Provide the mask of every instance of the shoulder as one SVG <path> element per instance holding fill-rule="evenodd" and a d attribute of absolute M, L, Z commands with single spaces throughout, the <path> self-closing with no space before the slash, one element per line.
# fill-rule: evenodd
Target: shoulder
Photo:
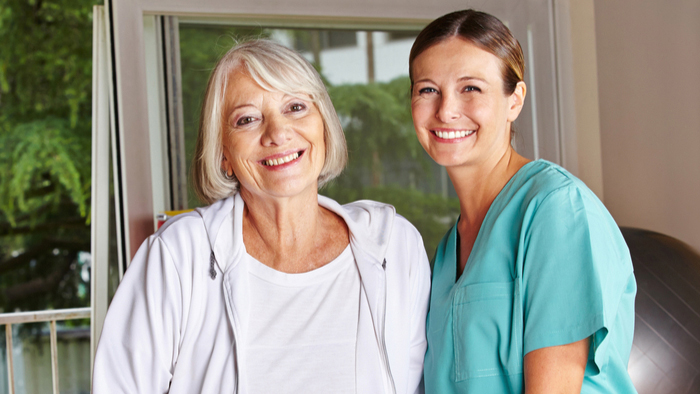
<path fill-rule="evenodd" d="M 558 207 L 564 209 L 569 206 L 573 209 L 586 209 L 605 210 L 602 203 L 594 193 L 580 180 L 568 171 L 560 166 L 544 160 L 538 160 L 527 165 L 515 176 L 514 181 L 510 187 L 515 190 L 509 191 L 515 201 L 521 200 L 524 205 L 529 205 L 536 209 L 541 205 Z"/>
<path fill-rule="evenodd" d="M 199 213 L 195 211 L 183 213 L 169 219 L 148 239 L 151 243 L 158 241 L 173 247 L 181 246 L 194 240 L 198 241 L 207 239 L 207 232 L 202 218 Z"/>
<path fill-rule="evenodd" d="M 374 251 L 378 256 L 383 254 L 388 249 L 393 252 L 400 249 L 408 252 L 420 249 L 424 253 L 422 237 L 416 228 L 405 218 L 398 214 L 392 205 L 370 200 L 361 200 L 346 204 L 341 206 L 336 202 L 326 197 L 320 196 L 319 203 L 323 206 L 335 212 L 345 220 L 356 243 L 368 251 Z"/>
<path fill-rule="evenodd" d="M 141 254 L 142 258 L 148 256 L 146 260 L 153 260 L 158 257 L 164 261 L 168 260 L 180 270 L 190 271 L 196 262 L 208 263 L 212 248 L 212 240 L 215 240 L 219 231 L 232 215 L 233 198 L 227 198 L 205 207 L 199 207 L 189 212 L 183 213 L 169 219 L 151 236 L 140 246 L 147 254 Z"/>
<path fill-rule="evenodd" d="M 364 222 L 367 227 L 370 228 L 379 226 L 380 227 L 387 223 L 391 223 L 391 230 L 393 234 L 402 234 L 407 233 L 420 236 L 418 230 L 405 218 L 396 212 L 395 208 L 389 204 L 371 200 L 359 200 L 341 206 L 345 210 L 352 216 Z"/>
<path fill-rule="evenodd" d="M 582 187 L 587 189 L 587 187 L 571 173 L 562 167 L 553 163 L 543 160 L 539 160 L 528 164 L 516 176 L 519 184 L 523 187 L 540 196 L 545 196 L 550 193 L 561 189 L 570 188 L 578 188 Z"/>
<path fill-rule="evenodd" d="M 372 200 L 360 200 L 348 203 L 341 206 L 343 210 L 354 216 L 364 216 L 369 217 L 379 215 L 393 215 L 396 213 L 395 209 L 392 205 Z"/>
<path fill-rule="evenodd" d="M 571 253 L 573 245 L 578 245 L 582 252 L 601 256 L 607 254 L 623 260 L 629 260 L 629 252 L 616 222 L 605 206 L 598 198 L 583 182 L 561 167 L 544 161 L 542 168 L 531 176 L 532 182 L 529 190 L 531 199 L 526 202 L 524 211 L 523 224 L 528 239 L 532 241 L 538 239 L 545 243 L 548 254 L 555 250 L 554 242 L 568 247 L 563 253 Z"/>
<path fill-rule="evenodd" d="M 196 208 L 192 211 L 180 214 L 166 221 L 156 233 L 151 237 L 159 239 L 169 244 L 174 242 L 180 244 L 184 240 L 192 240 L 195 242 L 201 242 L 204 240 L 207 245 L 210 244 L 209 239 L 212 235 L 215 236 L 218 229 L 222 224 L 232 213 L 235 199 L 232 196 L 218 201 L 208 206 L 200 207 Z"/>
<path fill-rule="evenodd" d="M 373 234 L 372 239 L 379 244 L 385 244 L 387 256 L 395 257 L 399 256 L 403 259 L 407 259 L 416 262 L 425 254 L 424 243 L 421 235 L 417 228 L 409 221 L 398 213 L 392 205 L 380 202 L 369 200 L 361 200 L 342 206 L 355 214 L 361 213 L 364 218 L 364 224 L 366 227 L 366 234 Z M 412 260 L 408 257 L 416 257 Z"/>

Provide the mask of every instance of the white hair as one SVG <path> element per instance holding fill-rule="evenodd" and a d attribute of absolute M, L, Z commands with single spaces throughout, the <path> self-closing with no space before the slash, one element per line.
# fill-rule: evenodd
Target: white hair
<path fill-rule="evenodd" d="M 199 198 L 206 203 L 211 203 L 236 193 L 240 185 L 236 177 L 226 179 L 221 167 L 223 155 L 222 124 L 225 97 L 230 75 L 237 69 L 243 69 L 263 88 L 270 91 L 277 91 L 293 96 L 308 96 L 318 109 L 323 120 L 325 147 L 325 162 L 318 179 L 319 188 L 340 174 L 347 163 L 347 147 L 342 127 L 320 75 L 309 62 L 294 51 L 272 41 L 263 39 L 256 39 L 241 43 L 232 48 L 219 60 L 210 77 L 202 105 L 199 130 L 192 169 L 193 186 Z"/>

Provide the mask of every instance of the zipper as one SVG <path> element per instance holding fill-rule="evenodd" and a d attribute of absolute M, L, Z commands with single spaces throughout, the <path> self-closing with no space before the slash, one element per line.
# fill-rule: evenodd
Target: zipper
<path fill-rule="evenodd" d="M 237 394 L 239 391 L 239 359 L 238 355 L 239 347 L 237 343 L 236 326 L 236 322 L 234 318 L 233 313 L 231 309 L 233 304 L 228 289 L 228 279 L 225 275 L 222 282 L 225 287 L 224 292 L 226 299 L 226 308 L 227 314 L 231 324 L 231 328 L 233 332 L 234 360 L 234 376 L 235 382 L 233 394 Z M 215 261 L 215 256 L 212 250 L 211 258 Z"/>
<path fill-rule="evenodd" d="M 396 390 L 395 385 L 392 374 L 390 368 L 388 355 L 386 347 L 385 335 L 386 317 L 387 288 L 386 273 L 386 259 L 384 259 L 382 265 L 384 272 L 384 292 L 382 314 L 381 336 L 381 340 L 380 344 L 384 369 L 386 374 L 385 378 L 387 378 L 389 387 L 391 393 L 396 394 Z"/>

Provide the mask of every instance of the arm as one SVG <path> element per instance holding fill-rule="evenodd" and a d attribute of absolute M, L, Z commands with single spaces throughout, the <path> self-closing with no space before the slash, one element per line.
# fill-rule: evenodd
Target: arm
<path fill-rule="evenodd" d="M 564 345 L 541 348 L 527 353 L 524 358 L 525 394 L 549 394 L 580 393 L 589 351 L 589 338 L 580 341 Z"/>
<path fill-rule="evenodd" d="M 568 187 L 558 189 L 542 199 L 530 223 L 522 272 L 524 335 L 523 341 L 525 389 L 527 393 L 580 393 L 585 372 L 594 377 L 600 370 L 599 361 L 605 358 L 606 347 L 599 346 L 609 330 L 609 306 L 618 304 L 615 300 L 610 298 L 611 278 L 615 278 L 616 252 L 610 245 L 608 223 L 598 207 L 585 190 Z M 589 346 L 591 339 L 596 338 L 595 346 Z M 589 360 L 591 369 L 586 369 Z"/>
<path fill-rule="evenodd" d="M 410 378 L 409 392 L 420 393 L 424 392 L 422 377 L 423 377 L 423 365 L 427 346 L 426 331 L 426 319 L 429 303 L 431 286 L 430 281 L 431 274 L 430 267 L 426 253 L 423 246 L 423 241 L 416 231 L 413 255 L 417 257 L 415 262 L 411 271 L 411 338 L 410 361 Z"/>
<path fill-rule="evenodd" d="M 96 354 L 93 375 L 93 392 L 97 394 L 112 393 L 168 393 L 173 367 L 177 359 L 181 312 L 181 296 L 180 279 L 167 248 L 159 238 L 146 240 L 135 256 L 118 289 L 108 311 Z"/>

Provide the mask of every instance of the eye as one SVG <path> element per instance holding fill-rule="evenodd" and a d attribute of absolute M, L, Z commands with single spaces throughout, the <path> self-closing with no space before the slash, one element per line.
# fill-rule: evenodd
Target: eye
<path fill-rule="evenodd" d="M 289 111 L 292 112 L 298 112 L 302 111 L 307 108 L 306 107 L 304 104 L 300 103 L 294 103 L 289 106 Z"/>
<path fill-rule="evenodd" d="M 237 126 L 243 126 L 247 124 L 251 123 L 256 119 L 253 117 L 248 116 L 244 116 L 240 118 L 239 118 L 237 122 L 236 123 Z"/>
<path fill-rule="evenodd" d="M 434 88 L 430 87 L 426 87 L 419 90 L 418 93 L 422 95 L 422 94 L 426 94 L 437 93 L 437 90 Z"/>
<path fill-rule="evenodd" d="M 470 86 L 466 86 L 464 89 L 465 92 L 481 92 L 481 89 L 475 86 L 469 85 Z"/>

